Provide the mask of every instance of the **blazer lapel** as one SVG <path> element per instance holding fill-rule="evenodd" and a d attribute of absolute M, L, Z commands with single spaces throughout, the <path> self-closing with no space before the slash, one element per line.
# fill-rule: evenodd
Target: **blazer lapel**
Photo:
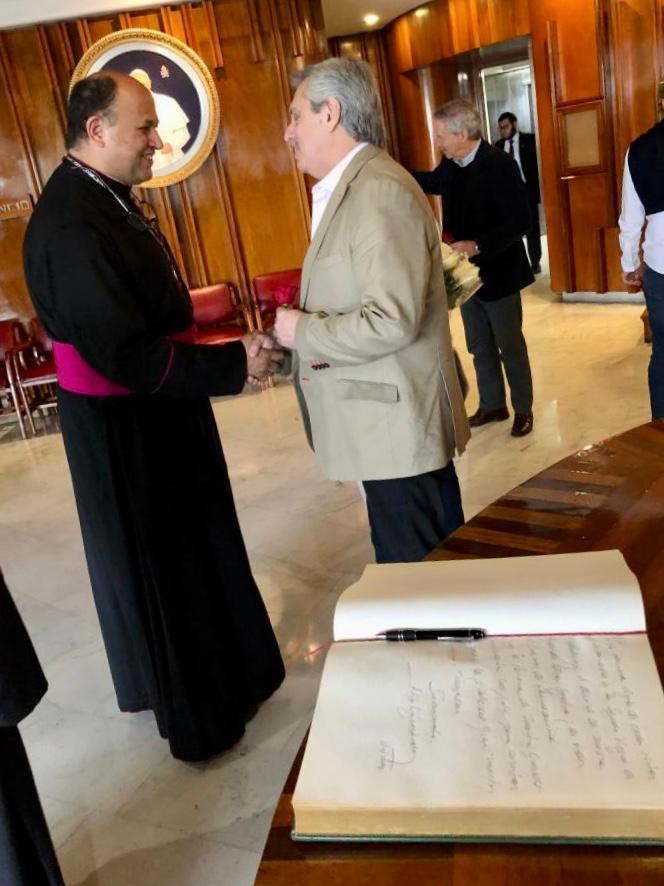
<path fill-rule="evenodd" d="M 305 308 L 310 280 L 311 270 L 331 222 L 342 203 L 349 185 L 366 163 L 380 153 L 382 150 L 372 145 L 367 145 L 352 159 L 330 197 L 305 257 L 302 270 L 302 278 L 300 292 L 300 310 Z"/>

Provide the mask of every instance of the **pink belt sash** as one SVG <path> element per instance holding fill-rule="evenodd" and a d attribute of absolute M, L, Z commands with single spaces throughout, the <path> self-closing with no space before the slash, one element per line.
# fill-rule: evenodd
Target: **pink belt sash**
<path fill-rule="evenodd" d="M 65 390 L 78 394 L 101 397 L 122 396 L 132 395 L 133 391 L 107 378 L 99 373 L 91 366 L 85 360 L 73 345 L 53 340 L 53 352 L 59 386 Z M 167 336 L 170 341 L 194 343 L 195 327 Z"/>

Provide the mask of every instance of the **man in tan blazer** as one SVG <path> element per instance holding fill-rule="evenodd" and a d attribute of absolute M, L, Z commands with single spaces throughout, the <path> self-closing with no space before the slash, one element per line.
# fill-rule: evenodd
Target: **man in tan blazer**
<path fill-rule="evenodd" d="M 299 310 L 279 309 L 274 330 L 279 343 L 297 351 L 295 384 L 311 444 L 328 476 L 339 481 L 362 481 L 366 495 L 372 539 L 378 562 L 412 561 L 420 559 L 463 522 L 460 492 L 452 458 L 463 451 L 469 432 L 451 344 L 438 229 L 425 196 L 410 175 L 384 152 L 384 131 L 379 100 L 369 66 L 357 60 L 333 58 L 298 72 L 285 139 L 293 149 L 299 169 L 319 180 L 312 193 L 312 241 L 304 263 Z"/>

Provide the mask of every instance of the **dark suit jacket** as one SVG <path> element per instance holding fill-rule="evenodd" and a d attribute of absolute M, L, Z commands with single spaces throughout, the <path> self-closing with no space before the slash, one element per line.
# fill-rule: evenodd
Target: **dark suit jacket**
<path fill-rule="evenodd" d="M 531 204 L 539 204 L 541 200 L 535 134 L 529 133 L 519 132 L 519 152 L 522 169 L 526 182 L 526 186 Z M 499 139 L 494 145 L 505 153 L 505 139 Z"/>
<path fill-rule="evenodd" d="M 44 694 L 47 687 L 46 680 L 27 632 L 0 572 L 0 727 L 10 727 L 15 726 L 30 713 Z"/>
<path fill-rule="evenodd" d="M 485 301 L 495 300 L 519 291 L 533 282 L 534 278 L 522 239 L 532 225 L 526 190 L 517 165 L 510 156 L 482 140 L 472 163 L 463 169 L 451 160 L 445 159 L 431 172 L 412 172 L 425 193 L 441 195 L 443 202 L 443 230 L 455 240 L 475 240 L 481 252 L 470 260 L 478 266 L 484 285 L 476 294 Z"/>

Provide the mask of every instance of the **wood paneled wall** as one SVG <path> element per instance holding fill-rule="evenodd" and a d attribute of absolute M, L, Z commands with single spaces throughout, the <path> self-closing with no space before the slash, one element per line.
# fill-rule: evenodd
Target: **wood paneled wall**
<path fill-rule="evenodd" d="M 309 213 L 305 185 L 282 138 L 290 99 L 289 71 L 327 56 L 320 0 L 204 0 L 200 2 L 0 32 L 0 202 L 30 196 L 35 200 L 63 154 L 65 103 L 70 77 L 78 59 L 95 40 L 113 31 L 141 27 L 162 31 L 180 39 L 201 55 L 213 73 L 221 105 L 221 130 L 214 150 L 201 169 L 181 184 L 141 192 L 152 203 L 192 287 L 220 280 L 234 281 L 243 297 L 248 300 L 250 279 L 257 274 L 300 265 L 308 243 Z M 27 217 L 0 220 L 0 314 L 9 309 L 23 317 L 32 314 L 22 275 L 21 248 Z"/>
<path fill-rule="evenodd" d="M 389 149 L 406 167 L 427 168 L 435 159 L 431 130 L 431 112 L 441 103 L 460 94 L 473 96 L 472 68 L 469 51 L 529 34 L 528 0 L 433 0 L 400 17 L 382 30 L 334 38 L 329 43 L 334 55 L 347 55 L 362 58 L 372 65 L 380 87 L 389 135 Z M 459 81 L 459 74 L 465 75 L 465 80 Z"/>
<path fill-rule="evenodd" d="M 542 151 L 540 157 L 553 288 L 560 291 L 604 291 L 604 269 L 601 257 L 601 231 L 615 212 L 615 202 L 608 190 L 608 169 L 605 156 L 601 168 L 588 174 L 564 175 L 560 140 L 561 115 L 588 102 L 603 102 L 604 89 L 596 15 L 593 0 L 536 0 L 531 9 L 532 49 L 535 74 L 540 144 L 552 145 L 554 150 Z M 605 131 L 599 135 L 604 141 Z"/>
<path fill-rule="evenodd" d="M 246 300 L 254 274 L 300 265 L 308 242 L 309 216 L 306 187 L 282 138 L 289 98 L 288 72 L 328 54 L 319 0 L 204 0 L 194 3 L 6 31 L 0 37 L 0 202 L 37 197 L 63 153 L 65 99 L 71 73 L 84 50 L 104 34 L 131 27 L 147 27 L 175 35 L 201 54 L 214 75 L 220 99 L 222 125 L 215 150 L 202 168 L 184 183 L 143 193 L 155 208 L 192 287 L 217 280 L 232 280 Z M 656 120 L 655 84 L 663 76 L 662 0 L 433 0 L 398 19 L 382 31 L 333 39 L 332 53 L 365 58 L 373 67 L 380 87 L 388 130 L 388 149 L 408 168 L 430 168 L 436 161 L 431 134 L 431 112 L 436 105 L 472 87 L 468 52 L 531 33 L 537 103 L 542 181 L 548 232 L 552 288 L 561 291 L 622 289 L 618 259 L 617 224 L 624 152 L 630 141 Z M 22 273 L 21 248 L 27 217 L 0 220 L 0 314 L 9 309 L 26 317 L 31 311 Z M 567 114 L 597 108 L 601 162 L 583 170 L 566 170 L 564 128 Z"/>
<path fill-rule="evenodd" d="M 624 290 L 620 272 L 617 230 L 624 155 L 629 142 L 657 120 L 656 85 L 664 75 L 663 0 L 435 0 L 409 12 L 370 38 L 381 45 L 392 89 L 395 153 L 408 168 L 429 168 L 436 162 L 431 129 L 431 109 L 444 101 L 463 95 L 471 98 L 477 57 L 496 52 L 496 44 L 531 34 L 537 108 L 543 200 L 546 215 L 552 288 L 558 292 Z M 570 168 L 567 155 L 567 126 L 585 112 L 596 117 L 598 162 L 582 168 Z M 352 47 L 358 38 L 339 38 L 336 45 Z"/>
<path fill-rule="evenodd" d="M 553 146 L 553 150 L 541 151 L 541 161 L 551 269 L 552 288 L 562 291 L 591 291 L 600 292 L 625 289 L 620 272 L 617 220 L 619 214 L 624 156 L 628 143 L 657 120 L 656 86 L 662 75 L 661 0 L 531 0 L 530 9 L 533 59 L 536 81 L 540 144 Z M 599 164 L 586 169 L 568 169 L 564 131 L 567 115 L 593 109 L 598 119 Z"/>
<path fill-rule="evenodd" d="M 472 97 L 473 85 L 471 51 L 529 33 L 528 0 L 433 0 L 398 18 L 380 32 L 372 32 L 371 39 L 382 44 L 383 53 L 387 63 L 394 115 L 394 153 L 407 168 L 429 168 L 436 162 L 431 123 L 432 112 L 442 102 L 461 95 Z M 356 38 L 337 38 L 341 47 Z"/>
<path fill-rule="evenodd" d="M 374 73 L 380 94 L 386 129 L 387 149 L 394 158 L 399 160 L 399 148 L 397 132 L 397 124 L 390 80 L 390 73 L 383 31 L 377 31 L 332 38 L 329 41 L 329 48 L 332 55 L 336 57 L 347 57 L 361 59 L 370 64 Z"/>
<path fill-rule="evenodd" d="M 440 60 L 529 33 L 528 0 L 434 0 L 397 19 L 386 30 L 392 33 L 394 54 L 391 60 L 397 70 L 401 72 L 423 67 Z"/>

